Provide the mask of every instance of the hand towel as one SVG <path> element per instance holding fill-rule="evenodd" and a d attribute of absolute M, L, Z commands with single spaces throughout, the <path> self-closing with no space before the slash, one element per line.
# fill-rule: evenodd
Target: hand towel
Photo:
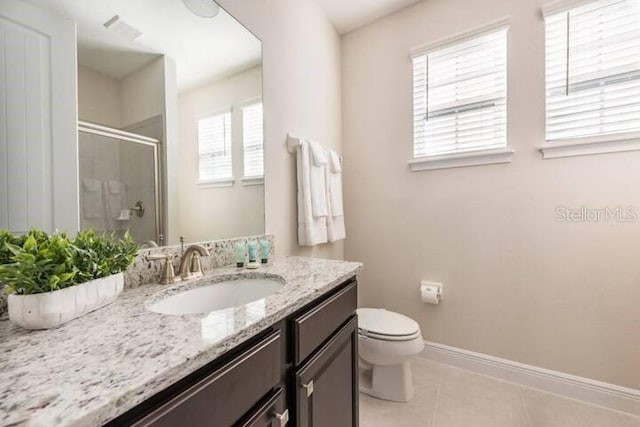
<path fill-rule="evenodd" d="M 335 173 L 340 173 L 342 170 L 342 166 L 341 164 L 342 160 L 340 156 L 333 150 L 329 149 L 328 152 L 329 159 L 331 171 Z"/>
<path fill-rule="evenodd" d="M 298 215 L 298 243 L 302 246 L 311 246 L 328 242 L 327 233 L 327 220 L 326 216 L 318 217 L 314 217 L 312 205 L 311 184 L 311 162 L 312 162 L 309 143 L 305 140 L 301 140 L 296 152 L 297 168 L 297 193 Z"/>
<path fill-rule="evenodd" d="M 103 207 L 102 186 L 102 182 L 98 180 L 90 178 L 86 178 L 82 179 L 83 185 L 82 197 L 83 215 L 85 219 L 93 219 L 102 217 Z"/>
<path fill-rule="evenodd" d="M 120 194 L 121 190 L 121 187 L 123 184 L 117 181 L 110 180 L 109 182 L 108 180 L 109 193 L 112 194 Z"/>
<path fill-rule="evenodd" d="M 111 180 L 105 183 L 105 203 L 106 207 L 107 229 L 110 231 L 118 230 L 125 225 L 116 220 L 120 217 L 121 210 L 128 209 L 127 186 L 126 184 L 115 180 Z"/>
<path fill-rule="evenodd" d="M 331 216 L 340 216 L 344 215 L 343 208 L 342 177 L 341 173 L 342 171 L 341 158 L 334 150 L 327 150 L 330 158 L 330 167 L 328 187 L 330 196 L 329 201 L 331 208 Z"/>
<path fill-rule="evenodd" d="M 327 198 L 329 202 L 329 214 L 327 220 L 327 227 L 328 241 L 333 242 L 346 238 L 346 233 L 344 221 L 342 186 L 342 171 L 341 160 L 338 154 L 332 150 L 328 150 L 329 166 L 326 176 Z"/>
<path fill-rule="evenodd" d="M 314 217 L 324 217 L 328 215 L 327 189 L 326 186 L 326 171 L 328 163 L 328 158 L 325 150 L 318 142 L 308 141 L 310 153 L 310 184 L 312 208 L 312 213 Z"/>

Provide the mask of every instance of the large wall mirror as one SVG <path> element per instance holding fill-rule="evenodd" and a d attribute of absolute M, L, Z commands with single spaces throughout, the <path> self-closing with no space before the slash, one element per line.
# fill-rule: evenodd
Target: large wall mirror
<path fill-rule="evenodd" d="M 0 9 L 0 229 L 21 233 L 32 227 L 72 232 L 83 229 L 120 233 L 129 230 L 137 242 L 152 245 L 177 244 L 181 235 L 190 242 L 264 233 L 264 186 L 262 80 L 262 44 L 240 23 L 211 0 L 3 0 Z"/>

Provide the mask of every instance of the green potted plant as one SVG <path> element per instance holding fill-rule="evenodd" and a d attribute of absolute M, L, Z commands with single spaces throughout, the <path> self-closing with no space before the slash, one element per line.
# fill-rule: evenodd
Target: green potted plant
<path fill-rule="evenodd" d="M 123 289 L 123 272 L 133 261 L 138 249 L 128 232 L 121 240 L 112 235 L 98 235 L 91 230 L 79 232 L 73 239 L 62 233 L 48 234 L 39 230 L 32 229 L 25 235 L 18 236 L 6 231 L 0 231 L 0 283 L 4 284 L 8 299 L 9 318 L 12 322 L 29 329 L 45 329 L 55 327 L 113 302 Z"/>

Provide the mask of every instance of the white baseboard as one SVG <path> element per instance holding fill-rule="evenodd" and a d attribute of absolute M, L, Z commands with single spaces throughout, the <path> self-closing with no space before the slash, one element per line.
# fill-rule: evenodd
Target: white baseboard
<path fill-rule="evenodd" d="M 542 368 L 488 355 L 428 341 L 425 341 L 425 347 L 420 357 L 429 360 L 450 365 L 481 374 L 516 383 L 525 386 L 592 404 L 640 416 L 640 390 L 623 387 L 599 381 Z"/>

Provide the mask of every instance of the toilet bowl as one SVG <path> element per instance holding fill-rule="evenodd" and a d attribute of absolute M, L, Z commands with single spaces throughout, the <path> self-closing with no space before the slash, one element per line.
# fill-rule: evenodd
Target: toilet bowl
<path fill-rule="evenodd" d="M 401 314 L 382 309 L 368 308 L 357 309 L 358 319 L 358 330 L 360 381 L 360 391 L 380 399 L 401 402 L 407 402 L 413 397 L 413 385 L 411 372 L 410 359 L 421 352 L 424 348 L 424 344 L 419 326 L 414 320 Z"/>

